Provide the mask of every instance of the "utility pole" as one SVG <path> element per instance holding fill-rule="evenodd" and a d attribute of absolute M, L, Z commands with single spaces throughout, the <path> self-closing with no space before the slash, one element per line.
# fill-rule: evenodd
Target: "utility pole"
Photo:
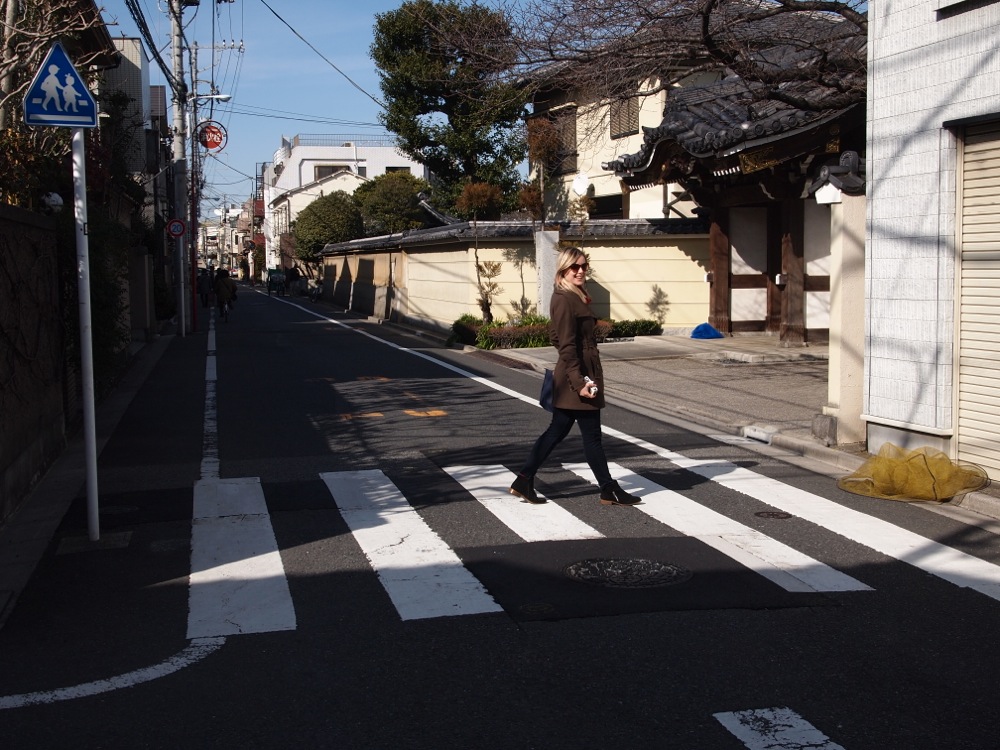
<path fill-rule="evenodd" d="M 198 137 L 197 104 L 197 53 L 198 45 L 195 43 L 190 46 L 192 87 L 191 108 L 191 151 L 190 174 L 190 199 L 189 222 L 188 226 L 190 249 L 189 255 L 191 267 L 190 274 L 192 292 L 191 297 L 191 309 L 192 331 L 197 332 L 197 304 L 198 296 L 195 292 L 195 287 L 197 283 L 197 227 L 199 219 L 200 183 L 200 166 L 197 149 Z"/>
<path fill-rule="evenodd" d="M 187 102 L 187 92 L 184 75 L 182 17 L 183 0 L 169 0 L 171 19 L 172 65 L 175 82 L 173 90 L 173 122 L 174 206 L 175 218 L 182 219 L 187 215 L 186 186 L 185 133 L 185 113 Z M 187 325 L 187 296 L 185 292 L 185 235 L 175 237 L 175 259 L 177 290 L 177 311 L 180 336 L 185 337 Z M 189 219 L 185 223 L 187 233 L 192 231 Z"/>

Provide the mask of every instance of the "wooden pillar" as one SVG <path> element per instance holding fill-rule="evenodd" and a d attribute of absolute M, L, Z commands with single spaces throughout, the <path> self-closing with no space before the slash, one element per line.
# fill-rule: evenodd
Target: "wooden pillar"
<path fill-rule="evenodd" d="M 709 232 L 710 280 L 709 323 L 717 330 L 728 335 L 732 332 L 731 319 L 731 249 L 729 235 L 728 209 L 720 208 L 713 212 Z"/>
<path fill-rule="evenodd" d="M 786 287 L 779 282 L 783 267 L 783 236 L 785 225 L 783 214 L 783 204 L 772 202 L 766 206 L 766 287 L 765 332 L 772 335 L 780 335 L 784 318 L 784 302 Z"/>
<path fill-rule="evenodd" d="M 803 246 L 804 242 L 804 202 L 797 198 L 790 198 L 781 202 L 783 222 L 781 243 L 783 286 L 781 310 L 781 325 L 779 339 L 782 346 L 801 346 L 805 344 L 805 270 Z"/>

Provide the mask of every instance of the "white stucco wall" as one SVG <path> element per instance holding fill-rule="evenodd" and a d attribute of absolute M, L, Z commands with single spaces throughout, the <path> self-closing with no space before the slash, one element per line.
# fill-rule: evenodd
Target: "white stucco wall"
<path fill-rule="evenodd" d="M 596 315 L 617 320 L 653 319 L 656 315 L 649 305 L 659 298 L 665 332 L 684 333 L 707 321 L 709 289 L 704 277 L 708 267 L 708 243 L 705 235 L 684 235 L 671 238 L 595 238 L 584 243 L 583 249 L 589 256 L 593 270 L 588 285 Z M 480 317 L 477 301 L 474 248 L 451 242 L 442 245 L 402 249 L 394 283 L 399 289 L 396 309 L 406 319 L 444 330 L 465 313 Z M 477 252 L 481 262 L 498 261 L 503 265 L 496 280 L 503 291 L 496 295 L 492 309 L 496 320 L 509 320 L 525 309 L 548 316 L 548 309 L 538 310 L 537 272 L 533 237 L 506 242 L 482 241 Z M 331 256 L 326 259 L 327 279 L 340 280 L 343 258 Z"/>
<path fill-rule="evenodd" d="M 957 134 L 942 127 L 944 122 L 1000 113 L 1000 5 L 963 4 L 938 13 L 939 0 L 877 0 L 869 5 L 868 142 L 867 150 L 868 202 L 866 272 L 867 327 L 865 357 L 865 409 L 869 424 L 946 436 L 953 429 L 952 399 L 955 279 L 955 223 Z"/>
<path fill-rule="evenodd" d="M 759 208 L 735 208 L 730 211 L 731 270 L 734 275 L 747 275 L 764 273 L 767 269 L 767 240 L 766 211 Z M 753 288 L 749 289 L 733 288 L 730 293 L 731 305 L 730 317 L 733 322 L 762 320 L 766 316 L 767 302 L 767 290 L 763 288 Z"/>
<path fill-rule="evenodd" d="M 803 257 L 805 274 L 812 276 L 830 276 L 833 272 L 831 261 L 831 210 L 829 205 L 822 205 L 813 200 L 806 200 L 804 204 L 804 240 Z M 830 314 L 831 296 L 830 292 L 807 291 L 805 297 L 805 326 L 810 329 L 830 328 Z"/>

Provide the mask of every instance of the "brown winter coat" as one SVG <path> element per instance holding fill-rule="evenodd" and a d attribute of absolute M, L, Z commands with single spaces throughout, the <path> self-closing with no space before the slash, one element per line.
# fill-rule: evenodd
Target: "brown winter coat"
<path fill-rule="evenodd" d="M 237 286 L 231 277 L 227 276 L 218 276 L 214 283 L 214 288 L 217 298 L 220 303 L 228 302 L 236 298 L 237 294 Z"/>
<path fill-rule="evenodd" d="M 550 310 L 550 338 L 559 353 L 554 373 L 553 404 L 555 408 L 582 410 L 602 409 L 605 405 L 603 375 L 595 333 L 597 319 L 588 305 L 573 292 L 556 289 L 552 296 Z M 579 392 L 585 384 L 584 378 L 588 374 L 600 388 L 594 399 L 580 397 Z"/>

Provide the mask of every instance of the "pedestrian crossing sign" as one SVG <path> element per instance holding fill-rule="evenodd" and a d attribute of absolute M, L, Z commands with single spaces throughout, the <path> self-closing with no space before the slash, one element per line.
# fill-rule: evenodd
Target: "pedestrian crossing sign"
<path fill-rule="evenodd" d="M 39 69 L 26 93 L 24 101 L 24 122 L 29 125 L 88 128 L 97 127 L 97 109 L 95 100 L 73 65 L 61 43 L 55 42 Z"/>

